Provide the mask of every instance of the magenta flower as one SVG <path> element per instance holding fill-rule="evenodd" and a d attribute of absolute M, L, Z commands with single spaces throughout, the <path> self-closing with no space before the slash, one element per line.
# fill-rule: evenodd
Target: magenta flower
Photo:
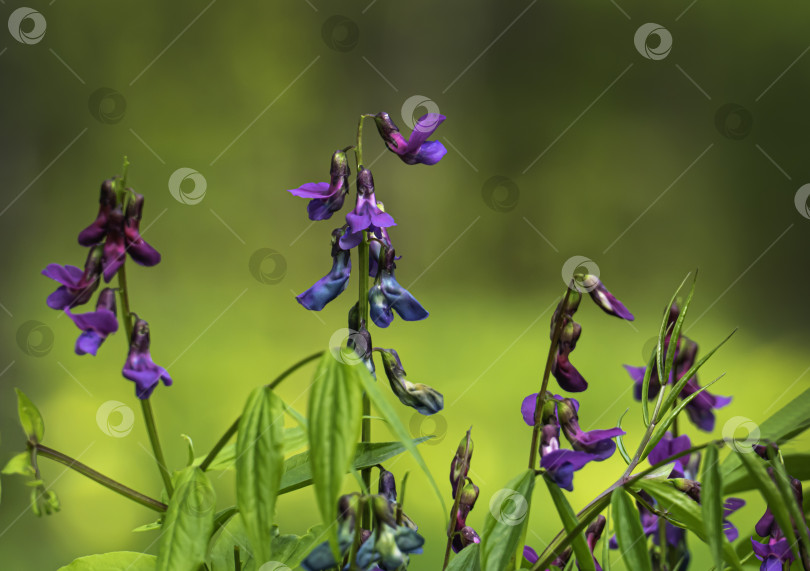
<path fill-rule="evenodd" d="M 341 209 L 348 191 L 350 171 L 345 149 L 335 151 L 332 157 L 330 171 L 330 183 L 307 183 L 298 188 L 287 191 L 294 195 L 311 199 L 307 207 L 309 219 L 315 221 L 329 219 L 333 213 Z"/>
<path fill-rule="evenodd" d="M 173 383 L 167 371 L 153 362 L 150 353 L 150 335 L 148 322 L 138 318 L 133 329 L 129 353 L 122 372 L 124 377 L 136 383 L 136 395 L 140 400 L 148 399 L 160 380 L 162 380 L 164 385 L 169 386 Z"/>
<path fill-rule="evenodd" d="M 557 413 L 558 421 L 566 438 L 571 444 L 574 450 L 593 454 L 595 460 L 603 460 L 612 456 L 616 449 L 616 444 L 613 439 L 627 433 L 619 427 L 615 428 L 600 430 L 582 431 L 578 423 L 578 415 L 579 403 L 574 399 L 567 398 L 557 403 Z"/>
<path fill-rule="evenodd" d="M 89 226 L 80 232 L 78 239 L 80 245 L 88 247 L 93 246 L 100 243 L 106 236 L 110 213 L 116 207 L 117 199 L 113 184 L 113 179 L 108 179 L 103 182 L 101 186 L 100 197 L 99 201 L 100 205 L 96 220 Z"/>
<path fill-rule="evenodd" d="M 90 250 L 83 270 L 75 266 L 68 265 L 50 264 L 41 273 L 47 277 L 56 281 L 61 284 L 47 299 L 47 305 L 54 309 L 62 309 L 82 305 L 88 302 L 98 287 L 102 261 L 102 249 L 98 247 Z"/>
<path fill-rule="evenodd" d="M 82 332 L 76 342 L 75 351 L 77 355 L 91 354 L 95 356 L 100 346 L 109 334 L 117 332 L 119 326 L 116 314 L 115 290 L 106 287 L 99 295 L 95 311 L 82 314 L 72 314 L 68 307 L 64 310 Z"/>
<path fill-rule="evenodd" d="M 344 229 L 335 229 L 332 234 L 332 252 L 333 264 L 329 273 L 318 281 L 305 292 L 296 296 L 297 301 L 307 309 L 315 311 L 321 310 L 345 290 L 351 273 L 351 259 L 349 251 L 341 249 L 339 243 L 340 236 L 344 233 Z"/>
<path fill-rule="evenodd" d="M 379 132 L 389 150 L 398 155 L 404 163 L 411 165 L 419 163 L 429 165 L 437 164 L 448 152 L 440 141 L 426 141 L 446 118 L 442 115 L 433 113 L 425 115 L 418 120 L 408 141 L 404 138 L 397 127 L 386 112 L 380 112 L 374 117 Z"/>

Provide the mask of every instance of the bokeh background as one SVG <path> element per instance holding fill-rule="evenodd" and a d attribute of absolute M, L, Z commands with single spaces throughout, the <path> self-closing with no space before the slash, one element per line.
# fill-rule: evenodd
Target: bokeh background
<path fill-rule="evenodd" d="M 303 201 L 284 192 L 305 182 L 327 180 L 331 151 L 352 144 L 359 113 L 387 110 L 404 131 L 423 113 L 438 110 L 448 118 L 436 134 L 450 152 L 438 166 L 406 166 L 385 150 L 372 127 L 366 141 L 366 162 L 373 165 L 378 197 L 399 222 L 391 235 L 401 256 L 396 275 L 432 313 L 428 320 L 372 331 L 375 345 L 397 349 L 411 378 L 443 391 L 446 407 L 439 417 L 422 421 L 400 406 L 401 419 L 415 432 L 438 436 L 422 450 L 449 502 L 448 465 L 459 440 L 472 424 L 475 447 L 473 474 L 482 495 L 468 522 L 481 531 L 489 499 L 525 466 L 531 434 L 518 413 L 522 398 L 538 389 L 553 303 L 563 292 L 562 267 L 574 255 L 596 263 L 604 282 L 637 316 L 632 325 L 607 316 L 585 299 L 577 317 L 585 332 L 572 359 L 592 385 L 580 398 L 583 428 L 611 427 L 625 410 L 629 446 L 640 439 L 642 423 L 622 363 L 641 364 L 669 296 L 688 272 L 700 271 L 687 332 L 706 350 L 736 328 L 738 332 L 705 368 L 703 382 L 725 373 L 715 392 L 735 395 L 732 406 L 719 411 L 715 437 L 749 419 L 758 424 L 807 387 L 807 245 L 810 229 L 803 185 L 809 182 L 807 97 L 810 81 L 807 4 L 688 0 L 655 4 L 634 0 L 575 3 L 558 1 L 484 2 L 297 1 L 228 3 L 223 0 L 51 2 L 5 0 L 0 12 L 11 24 L 0 32 L 2 182 L 0 320 L 0 463 L 25 447 L 17 422 L 14 387 L 21 387 L 38 405 L 46 420 L 46 443 L 153 497 L 161 488 L 131 384 L 120 376 L 126 349 L 122 334 L 109 339 L 96 358 L 73 354 L 76 327 L 44 304 L 55 284 L 38 273 L 49 263 L 82 265 L 85 255 L 75 235 L 95 218 L 99 183 L 120 171 L 123 154 L 131 160 L 129 182 L 146 197 L 144 235 L 164 256 L 157 268 L 129 267 L 133 309 L 152 324 L 153 358 L 170 370 L 176 384 L 158 389 L 153 400 L 167 456 L 176 468 L 184 463 L 186 433 L 203 455 L 239 413 L 249 391 L 328 342 L 345 323 L 357 283 L 319 314 L 306 312 L 293 298 L 329 270 L 330 222 L 310 223 Z M 154 514 L 45 459 L 43 477 L 62 499 L 62 513 L 39 519 L 28 510 L 28 489 L 18 477 L 4 477 L 0 521 L 0 559 L 6 569 L 54 569 L 78 556 L 112 550 L 156 550 L 157 532 L 133 533 L 131 529 L 154 520 Z M 428 538 L 424 555 L 413 558 L 413 569 L 438 569 L 444 546 L 442 511 L 410 458 L 389 465 L 398 476 L 411 471 L 405 508 Z M 624 463 L 618 457 L 578 472 L 570 502 L 579 508 L 620 475 Z M 302 532 L 319 520 L 310 489 L 282 497 L 279 513 L 283 532 Z M 561 527 L 542 486 L 535 497 L 528 542 L 540 549 Z M 121 423 L 120 412 L 97 423 L 97 410 L 106 401 L 120 401 L 136 413 L 126 437 L 110 437 L 101 427 Z M 279 394 L 303 412 L 311 366 L 284 383 Z M 761 514 L 762 501 L 748 493 L 749 505 L 734 518 L 745 537 Z M 233 503 L 233 473 L 215 479 L 221 507 Z M 710 568 L 706 550 L 695 546 L 693 569 Z M 179 169 L 198 172 L 170 190 L 169 177 Z M 646 22 L 659 25 L 649 38 L 633 39 Z M 374 436 L 387 441 L 387 429 L 376 423 Z M 710 437 L 689 426 L 694 441 Z"/>

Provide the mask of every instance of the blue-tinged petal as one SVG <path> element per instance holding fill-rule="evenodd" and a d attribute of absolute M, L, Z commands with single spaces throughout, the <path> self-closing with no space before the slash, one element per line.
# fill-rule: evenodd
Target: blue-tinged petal
<path fill-rule="evenodd" d="M 332 268 L 328 274 L 316 282 L 313 286 L 303 293 L 298 295 L 296 298 L 301 305 L 310 310 L 317 311 L 321 310 L 345 290 L 351 273 L 351 263 L 350 252 L 346 251 L 340 250 L 334 258 Z"/>

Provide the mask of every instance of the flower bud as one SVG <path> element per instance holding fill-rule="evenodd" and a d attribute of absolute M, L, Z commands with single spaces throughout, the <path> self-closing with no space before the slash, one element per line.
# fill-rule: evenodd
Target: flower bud
<path fill-rule="evenodd" d="M 685 493 L 694 500 L 699 503 L 700 501 L 700 492 L 701 488 L 700 483 L 686 478 L 673 478 L 669 480 L 675 488 Z"/>
<path fill-rule="evenodd" d="M 452 496 L 455 500 L 459 482 L 463 479 L 466 479 L 470 466 L 471 459 L 473 451 L 473 441 L 468 430 L 467 434 L 462 439 L 451 463 L 450 480 L 452 487 Z"/>
<path fill-rule="evenodd" d="M 386 374 L 390 385 L 394 393 L 402 403 L 415 409 L 422 415 L 431 415 L 443 410 L 443 395 L 434 389 L 422 383 L 412 383 L 405 378 L 405 372 L 398 355 L 394 349 L 381 349 L 381 353 Z"/>
<path fill-rule="evenodd" d="M 397 501 L 397 495 L 396 484 L 394 474 L 381 468 L 380 473 L 378 489 L 378 494 L 382 496 L 387 500 L 394 503 Z"/>
<path fill-rule="evenodd" d="M 461 518 L 465 520 L 470 511 L 473 509 L 480 492 L 479 488 L 469 479 L 462 489 L 459 501 L 459 514 Z"/>

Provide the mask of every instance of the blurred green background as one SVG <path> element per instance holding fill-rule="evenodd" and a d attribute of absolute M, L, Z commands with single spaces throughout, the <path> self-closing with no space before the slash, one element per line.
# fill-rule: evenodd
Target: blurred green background
<path fill-rule="evenodd" d="M 562 266 L 574 255 L 597 263 L 603 281 L 637 316 L 632 325 L 606 316 L 586 299 L 577 316 L 585 331 L 572 360 L 592 385 L 580 398 L 583 428 L 611 427 L 626 408 L 627 444 L 639 441 L 642 424 L 622 363 L 641 364 L 667 299 L 686 274 L 699 268 L 698 289 L 686 332 L 706 350 L 737 327 L 737 335 L 705 368 L 703 383 L 725 373 L 715 392 L 734 395 L 733 405 L 719 412 L 714 437 L 748 419 L 759 423 L 808 386 L 807 305 L 809 213 L 793 199 L 808 179 L 809 8 L 805 3 L 673 2 L 419 2 L 299 0 L 283 2 L 159 1 L 85 2 L 31 0 L 48 28 L 41 38 L 31 18 L 0 32 L 2 235 L 0 463 L 24 448 L 13 390 L 19 386 L 38 404 L 46 420 L 46 443 L 153 497 L 162 489 L 131 384 L 119 375 L 127 349 L 120 333 L 108 340 L 96 358 L 73 354 L 76 327 L 44 304 L 56 284 L 38 274 L 49 263 L 83 265 L 85 254 L 75 235 L 95 218 L 99 182 L 119 172 L 123 154 L 130 158 L 130 185 L 146 196 L 145 238 L 164 255 L 157 268 L 129 267 L 133 310 L 152 324 L 153 359 L 169 369 L 176 384 L 158 388 L 153 400 L 167 456 L 174 467 L 183 465 L 186 433 L 202 455 L 238 415 L 249 391 L 328 342 L 345 323 L 357 283 L 319 314 L 306 312 L 293 298 L 329 270 L 329 234 L 338 221 L 309 223 L 303 201 L 284 192 L 305 182 L 327 180 L 331 151 L 352 144 L 359 113 L 387 110 L 406 134 L 414 116 L 437 108 L 448 118 L 436 134 L 450 152 L 436 167 L 407 166 L 385 151 L 372 127 L 365 143 L 380 198 L 399 223 L 391 234 L 400 255 L 397 276 L 432 313 L 428 320 L 372 331 L 375 345 L 397 348 L 411 379 L 432 385 L 446 395 L 440 417 L 412 423 L 415 431 L 439 436 L 422 451 L 449 500 L 448 466 L 460 437 L 473 425 L 473 475 L 482 495 L 468 521 L 481 532 L 489 499 L 526 465 L 530 433 L 518 414 L 522 397 L 537 390 L 547 348 L 550 307 L 563 291 Z M 28 490 L 19 478 L 4 477 L 0 521 L 0 559 L 6 569 L 54 569 L 78 556 L 112 550 L 156 550 L 157 532 L 131 533 L 154 514 L 45 459 L 41 461 L 44 478 L 62 499 L 62 513 L 39 520 L 27 508 Z M 439 569 L 446 523 L 423 475 L 404 457 L 387 466 L 400 477 L 411 469 L 406 508 L 428 539 L 424 555 L 413 557 L 413 569 Z M 570 502 L 580 508 L 621 474 L 623 463 L 618 457 L 578 472 Z M 284 532 L 301 532 L 319 520 L 310 489 L 282 497 L 279 513 Z M 540 550 L 561 527 L 543 488 L 536 493 L 527 542 Z M 96 424 L 99 406 L 114 399 L 134 408 L 136 421 L 126 438 L 109 437 Z M 197 170 L 207 183 L 201 202 L 185 205 L 170 194 L 168 179 L 180 167 Z M 281 385 L 282 398 L 304 412 L 311 366 Z M 633 35 L 646 22 L 658 23 L 673 40 L 669 54 L 654 36 L 637 50 Z M 762 501 L 748 493 L 749 505 L 733 517 L 745 538 L 762 512 Z M 280 253 L 260 266 L 270 284 L 255 278 L 248 262 L 263 247 Z M 233 473 L 215 479 L 221 507 L 233 504 Z M 709 568 L 707 550 L 696 546 L 692 569 Z M 8 0 L 0 13 L 16 22 L 18 2 Z M 189 197 L 203 192 L 189 178 L 179 189 Z M 389 440 L 387 429 L 377 423 L 374 437 Z M 411 426 L 412 414 L 400 406 L 401 419 Z M 27 337 L 31 320 L 45 325 Z M 694 441 L 709 437 L 689 426 Z"/>

